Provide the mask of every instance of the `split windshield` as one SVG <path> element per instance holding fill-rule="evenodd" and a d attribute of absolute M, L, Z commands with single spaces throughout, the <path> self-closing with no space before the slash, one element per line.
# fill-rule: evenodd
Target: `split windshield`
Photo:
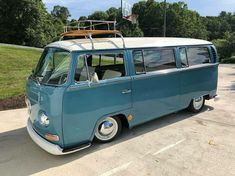
<path fill-rule="evenodd" d="M 70 52 L 67 51 L 62 49 L 54 48 L 46 48 L 43 53 L 41 57 L 34 73 L 33 76 L 39 83 L 51 85 L 60 85 L 64 84 L 67 80 L 70 62 Z"/>

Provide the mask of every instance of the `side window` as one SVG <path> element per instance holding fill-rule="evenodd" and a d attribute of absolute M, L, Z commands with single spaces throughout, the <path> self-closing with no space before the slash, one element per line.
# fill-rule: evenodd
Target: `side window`
<path fill-rule="evenodd" d="M 139 51 L 134 51 L 133 54 L 134 63 L 136 72 L 138 74 L 143 73 L 145 72 L 145 68 L 144 63 L 143 54 L 142 50 L 137 50 Z"/>
<path fill-rule="evenodd" d="M 76 69 L 75 72 L 75 80 L 76 82 L 87 81 L 88 79 L 87 69 L 85 61 L 85 56 L 83 55 L 78 58 Z"/>
<path fill-rule="evenodd" d="M 124 63 L 123 58 L 124 58 L 123 54 L 104 54 L 106 55 L 101 55 L 101 66 L 110 65 L 124 65 Z"/>
<path fill-rule="evenodd" d="M 118 53 L 120 54 L 99 54 L 99 60 L 100 58 L 99 65 L 94 68 L 96 73 L 99 80 L 104 80 L 111 79 L 119 77 L 121 77 L 125 76 L 126 72 L 125 70 L 124 59 L 124 54 L 122 53 Z"/>
<path fill-rule="evenodd" d="M 101 55 L 91 55 L 91 58 L 90 58 L 92 62 L 91 66 L 94 67 L 96 67 L 100 65 L 101 59 Z"/>
<path fill-rule="evenodd" d="M 186 48 L 180 48 L 179 50 L 181 62 L 182 67 L 188 67 L 189 66 L 188 63 L 187 55 Z"/>
<path fill-rule="evenodd" d="M 146 68 L 146 72 L 148 72 L 162 70 L 173 68 L 176 68 L 176 64 L 175 60 L 174 53 L 173 49 L 160 49 L 158 50 L 144 50 L 144 63 Z"/>
<path fill-rule="evenodd" d="M 79 58 L 76 70 L 75 79 L 77 81 L 84 81 L 88 80 L 96 82 L 100 80 L 112 79 L 117 77 L 121 77 L 125 76 L 126 72 L 125 73 L 124 57 L 124 53 L 114 54 L 110 53 L 112 54 L 90 54 L 84 55 Z"/>
<path fill-rule="evenodd" d="M 187 52 L 189 65 L 195 65 L 209 63 L 211 62 L 210 57 L 210 56 L 208 48 L 204 47 L 191 47 L 193 48 L 188 48 Z"/>
<path fill-rule="evenodd" d="M 161 57 L 160 50 L 144 50 L 144 65 L 145 63 L 146 72 L 149 72 L 158 70 L 159 64 L 162 64 L 160 63 Z"/>

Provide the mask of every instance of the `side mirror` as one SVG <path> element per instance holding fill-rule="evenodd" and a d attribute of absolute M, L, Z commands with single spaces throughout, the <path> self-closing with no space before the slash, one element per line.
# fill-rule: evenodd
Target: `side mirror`
<path fill-rule="evenodd" d="M 34 74 L 35 70 L 33 68 L 32 70 L 32 74 Z"/>

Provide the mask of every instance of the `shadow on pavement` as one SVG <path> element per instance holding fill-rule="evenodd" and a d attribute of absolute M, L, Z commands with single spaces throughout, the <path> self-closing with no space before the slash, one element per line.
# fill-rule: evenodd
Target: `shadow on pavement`
<path fill-rule="evenodd" d="M 0 171 L 1 175 L 29 175 L 37 173 L 45 170 L 63 165 L 91 154 L 98 151 L 126 141 L 132 139 L 141 135 L 175 123 L 191 117 L 195 115 L 184 110 L 177 113 L 165 116 L 136 127 L 130 130 L 124 130 L 120 137 L 114 141 L 110 143 L 106 144 L 101 144 L 95 143 L 89 148 L 85 150 L 75 153 L 69 155 L 61 156 L 54 156 L 47 153 L 40 148 L 34 143 L 32 141 L 28 135 L 26 128 L 21 128 L 16 130 L 0 133 Z M 205 106 L 204 111 L 210 111 L 214 109 L 209 106 Z"/>

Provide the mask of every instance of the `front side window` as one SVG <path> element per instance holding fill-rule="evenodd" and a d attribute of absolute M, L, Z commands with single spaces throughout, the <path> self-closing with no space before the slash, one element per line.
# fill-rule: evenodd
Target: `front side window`
<path fill-rule="evenodd" d="M 210 57 L 209 51 L 208 48 L 204 47 L 191 47 L 193 48 L 189 48 L 187 49 L 188 61 L 190 66 L 193 65 L 204 64 L 209 63 L 211 62 Z"/>
<path fill-rule="evenodd" d="M 75 79 L 77 82 L 86 80 L 95 81 L 111 79 L 125 76 L 126 72 L 125 71 L 124 58 L 124 54 L 122 53 L 113 54 L 111 53 L 103 54 L 90 54 L 82 55 L 79 57 L 75 75 Z"/>
<path fill-rule="evenodd" d="M 33 75 L 33 77 L 43 84 L 56 85 L 60 85 L 64 84 L 67 80 L 71 57 L 69 52 L 65 50 L 56 48 L 46 48 L 43 53 Z"/>
<path fill-rule="evenodd" d="M 144 70 L 146 72 L 150 72 L 155 71 L 168 69 L 172 68 L 176 68 L 176 64 L 175 60 L 174 53 L 173 49 L 152 49 L 154 50 L 149 50 L 135 51 L 134 54 L 134 60 L 136 71 L 136 73 L 140 72 Z"/>

